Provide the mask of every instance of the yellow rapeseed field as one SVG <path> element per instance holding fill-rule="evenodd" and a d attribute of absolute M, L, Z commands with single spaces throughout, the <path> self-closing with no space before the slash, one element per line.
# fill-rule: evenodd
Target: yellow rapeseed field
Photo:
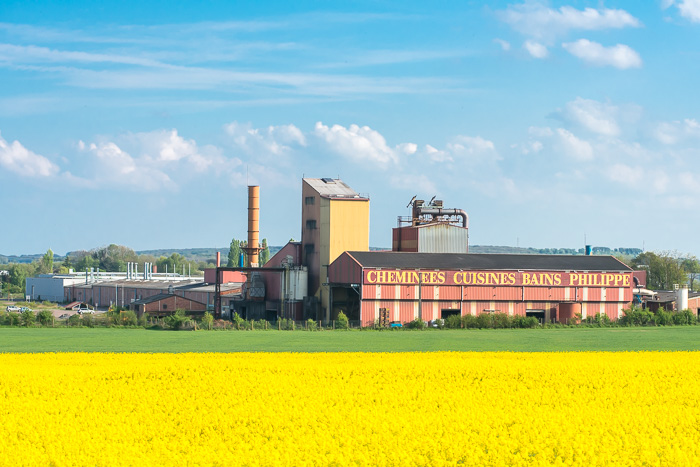
<path fill-rule="evenodd" d="M 638 465 L 700 466 L 700 352 L 588 353 L 371 353 L 298 354 L 284 353 L 214 354 L 0 354 L 0 464 L 9 466 L 30 465 L 227 465 Z"/>

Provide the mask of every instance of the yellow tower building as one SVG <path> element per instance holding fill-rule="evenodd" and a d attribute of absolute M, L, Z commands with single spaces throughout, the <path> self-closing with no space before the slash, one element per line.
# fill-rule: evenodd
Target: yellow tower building
<path fill-rule="evenodd" d="M 335 319 L 330 314 L 327 272 L 328 267 L 343 251 L 369 251 L 369 197 L 358 194 L 340 179 L 324 178 L 319 179 L 305 178 L 302 181 L 302 264 L 308 268 L 308 296 L 313 298 L 309 301 L 307 314 L 311 318 L 325 320 Z"/>

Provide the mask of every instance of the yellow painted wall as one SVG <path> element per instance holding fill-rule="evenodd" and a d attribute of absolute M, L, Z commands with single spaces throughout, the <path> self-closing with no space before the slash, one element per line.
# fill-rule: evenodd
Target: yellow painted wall
<path fill-rule="evenodd" d="M 341 254 L 346 251 L 369 251 L 369 200 L 361 200 L 333 199 L 323 198 L 321 205 L 321 229 L 320 248 L 321 270 L 321 283 L 327 282 L 327 276 L 328 266 Z M 330 319 L 329 287 L 320 287 L 319 291 L 322 310 L 325 310 L 323 314 L 325 319 Z"/>
<path fill-rule="evenodd" d="M 331 221 L 330 228 L 329 251 L 328 264 L 332 262 L 345 251 L 368 251 L 369 247 L 369 200 L 352 200 L 330 199 L 330 215 Z"/>

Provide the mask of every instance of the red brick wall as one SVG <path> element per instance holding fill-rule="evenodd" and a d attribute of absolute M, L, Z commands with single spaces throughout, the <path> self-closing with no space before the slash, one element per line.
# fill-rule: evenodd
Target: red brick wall
<path fill-rule="evenodd" d="M 175 295 L 161 300 L 141 305 L 139 308 L 143 307 L 143 311 L 155 315 L 168 315 L 173 313 L 178 309 L 183 309 L 187 312 L 199 312 L 203 313 L 206 309 L 206 304 L 197 302 L 180 296 Z M 141 309 L 138 311 L 142 312 Z"/>

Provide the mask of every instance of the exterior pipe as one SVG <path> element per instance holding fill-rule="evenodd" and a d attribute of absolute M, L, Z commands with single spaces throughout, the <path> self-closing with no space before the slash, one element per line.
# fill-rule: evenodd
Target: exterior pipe
<path fill-rule="evenodd" d="M 419 210 L 419 214 L 426 214 L 430 215 L 434 218 L 440 216 L 460 216 L 462 219 L 462 225 L 464 228 L 468 228 L 468 216 L 465 210 L 459 209 L 428 208 L 424 208 L 420 207 Z"/>

